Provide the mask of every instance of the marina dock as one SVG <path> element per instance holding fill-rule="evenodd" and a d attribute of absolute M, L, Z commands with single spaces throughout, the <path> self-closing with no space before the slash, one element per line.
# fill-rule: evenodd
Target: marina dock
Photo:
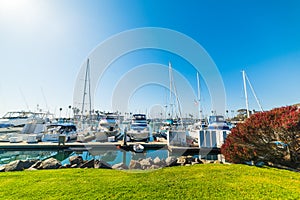
<path fill-rule="evenodd" d="M 65 143 L 64 145 L 60 144 L 60 145 L 56 142 L 45 142 L 31 143 L 23 142 L 17 143 L 1 142 L 0 145 L 0 150 L 80 150 L 85 151 L 83 150 L 100 149 L 122 149 L 122 143 L 123 142 L 120 141 L 116 142 L 86 142 L 88 143 L 75 142 Z M 167 148 L 167 144 L 164 142 L 143 142 L 139 143 L 142 144 L 145 148 L 146 149 L 160 149 Z M 126 147 L 130 149 L 135 143 L 129 142 L 128 141 Z"/>
<path fill-rule="evenodd" d="M 182 153 L 189 154 L 189 153 L 193 154 L 197 153 L 202 154 L 213 153 L 217 153 L 219 154 L 220 152 L 220 148 L 211 148 L 201 147 L 203 148 L 195 147 L 189 147 L 173 146 L 168 146 L 168 150 L 173 153 Z"/>
<path fill-rule="evenodd" d="M 135 142 L 127 142 L 126 146 L 124 146 L 122 141 L 117 142 L 89 142 L 85 143 L 77 142 L 73 142 L 65 143 L 64 145 L 60 145 L 56 142 L 46 142 L 30 143 L 22 142 L 18 143 L 0 142 L 0 150 L 5 151 L 33 150 L 54 150 L 77 151 L 101 150 L 120 150 L 131 151 Z M 145 150 L 154 150 L 165 149 L 172 153 L 190 154 L 201 153 L 199 154 L 210 153 L 220 153 L 220 148 L 206 148 L 192 147 L 172 146 L 168 146 L 166 142 L 139 142 L 144 146 Z"/>

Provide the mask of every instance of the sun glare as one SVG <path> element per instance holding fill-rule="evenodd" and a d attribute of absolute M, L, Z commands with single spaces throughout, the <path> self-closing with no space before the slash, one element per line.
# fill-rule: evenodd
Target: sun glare
<path fill-rule="evenodd" d="M 0 17 L 6 19 L 12 19 L 25 20 L 31 17 L 36 14 L 37 14 L 38 8 L 38 1 L 32 0 L 0 0 Z"/>
<path fill-rule="evenodd" d="M 20 0 L 0 0 L 0 13 L 3 14 L 7 15 L 8 14 L 12 14 L 17 12 L 23 10 L 23 8 L 27 8 L 26 7 L 30 1 Z"/>
<path fill-rule="evenodd" d="M 37 20 L 39 19 L 39 14 L 40 14 L 38 1 L 32 0 L 0 0 L 0 22 L 6 24 L 11 27 L 28 28 L 29 28 L 35 25 Z"/>

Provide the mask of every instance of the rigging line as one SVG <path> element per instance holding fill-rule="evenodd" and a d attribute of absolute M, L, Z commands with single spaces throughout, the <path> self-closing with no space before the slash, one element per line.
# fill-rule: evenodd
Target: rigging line
<path fill-rule="evenodd" d="M 43 89 L 41 86 L 41 90 L 43 98 L 45 102 L 47 111 L 49 111 L 49 109 L 48 105 L 47 100 L 44 93 Z"/>
<path fill-rule="evenodd" d="M 183 122 L 182 117 L 181 106 L 180 101 L 177 95 L 177 90 L 175 86 L 174 85 L 175 89 L 174 87 L 175 91 L 175 93 L 178 106 L 179 116 L 181 124 L 182 130 L 183 128 Z"/>
<path fill-rule="evenodd" d="M 165 87 L 165 106 L 164 104 L 165 110 L 165 119 L 167 119 L 167 109 L 168 107 L 167 102 L 168 104 L 167 95 L 167 90 Z"/>
<path fill-rule="evenodd" d="M 183 128 L 183 124 L 182 115 L 180 103 L 177 92 L 177 90 L 174 80 L 174 78 L 171 70 L 172 77 L 172 81 L 171 79 L 173 87 L 176 100 L 178 108 L 179 116 L 179 117 L 181 124 L 182 130 Z"/>
<path fill-rule="evenodd" d="M 169 117 L 173 118 L 173 106 L 172 102 L 173 103 L 172 101 L 173 97 L 172 99 L 172 94 L 173 84 L 171 83 L 173 83 L 172 79 L 173 81 L 172 71 L 171 62 L 169 62 L 169 85 L 170 95 L 169 99 L 170 105 L 169 111 L 170 109 L 170 114 L 171 116 Z"/>
<path fill-rule="evenodd" d="M 28 104 L 24 95 L 20 87 L 19 86 L 19 90 L 21 94 L 21 95 L 26 106 L 27 110 L 30 110 Z"/>
<path fill-rule="evenodd" d="M 254 96 L 261 111 L 263 112 L 263 109 L 260 103 L 258 98 L 257 97 L 253 87 L 252 86 L 252 85 L 247 75 L 245 73 L 245 76 L 249 85 Z"/>

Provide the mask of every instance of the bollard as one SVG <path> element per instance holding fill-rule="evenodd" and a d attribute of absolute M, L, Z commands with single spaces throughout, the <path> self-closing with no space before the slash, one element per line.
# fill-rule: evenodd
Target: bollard
<path fill-rule="evenodd" d="M 58 144 L 60 147 L 61 143 L 64 147 L 65 143 L 65 140 L 66 136 L 64 135 L 59 135 L 59 136 L 58 140 L 59 139 Z"/>
<path fill-rule="evenodd" d="M 125 129 L 124 134 L 123 142 L 123 146 L 127 146 L 127 129 Z"/>

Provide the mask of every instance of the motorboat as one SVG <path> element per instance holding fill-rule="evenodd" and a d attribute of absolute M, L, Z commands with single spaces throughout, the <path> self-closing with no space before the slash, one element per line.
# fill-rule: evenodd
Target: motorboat
<path fill-rule="evenodd" d="M 3 128 L 1 133 L 2 133 L 0 137 L 0 141 L 5 142 L 9 142 L 14 143 L 24 141 L 26 141 L 30 143 L 41 141 L 42 136 L 44 133 L 46 129 L 47 123 L 48 125 L 53 118 L 49 118 L 53 115 L 49 113 L 44 113 L 40 112 L 42 113 L 33 113 L 34 115 L 27 119 L 27 123 L 24 126 L 12 127 L 7 128 L 4 132 Z"/>
<path fill-rule="evenodd" d="M 33 112 L 19 111 L 11 111 L 13 112 L 8 112 L 1 118 L 0 119 L 0 133 L 5 133 L 20 132 L 24 126 L 28 121 L 34 117 L 34 113 Z"/>
<path fill-rule="evenodd" d="M 142 144 L 138 143 L 136 144 L 134 144 L 133 147 L 133 151 L 137 153 L 142 153 L 144 150 L 144 146 Z"/>
<path fill-rule="evenodd" d="M 20 111 L 17 111 L 13 112 L 7 112 L 0 120 L 0 133 L 22 133 L 20 134 L 29 133 L 35 133 L 39 130 L 42 131 L 44 124 L 48 123 L 54 118 L 53 114 L 52 114 L 48 112 L 30 112 Z"/>
<path fill-rule="evenodd" d="M 179 125 L 178 124 L 177 120 L 171 119 L 167 119 L 163 121 L 162 124 L 159 129 L 159 135 L 164 138 L 167 139 L 167 133 L 169 129 L 170 131 L 170 129 L 175 127 Z"/>
<path fill-rule="evenodd" d="M 13 136 L 9 138 L 9 142 L 12 143 L 19 143 L 23 141 L 23 140 L 22 136 L 18 136 L 20 135 L 16 136 Z"/>
<path fill-rule="evenodd" d="M 54 116 L 52 114 L 48 113 L 36 113 L 35 117 L 32 119 L 26 124 L 25 125 L 22 130 L 21 133 L 24 134 L 24 138 L 26 138 L 28 143 L 34 143 L 36 139 L 37 142 L 41 141 L 43 135 L 46 131 L 47 130 L 47 126 L 54 120 Z"/>
<path fill-rule="evenodd" d="M 208 125 L 207 129 L 210 130 L 230 130 L 230 128 L 228 124 L 226 122 L 224 116 L 220 115 L 212 115 L 214 116 L 210 116 L 208 120 Z"/>
<path fill-rule="evenodd" d="M 147 121 L 146 116 L 145 114 L 133 114 L 133 115 L 129 129 L 130 130 L 126 130 L 126 133 L 129 138 L 133 141 L 141 141 L 145 140 L 148 141 L 150 136 L 150 129 L 149 129 Z"/>
<path fill-rule="evenodd" d="M 27 123 L 29 119 L 33 118 L 34 114 L 33 112 L 19 111 L 14 111 L 10 112 L 7 112 L 0 120 L 0 128 L 5 127 L 11 126 L 18 127 L 23 126 Z"/>
<path fill-rule="evenodd" d="M 83 129 L 77 130 L 77 137 L 76 141 L 79 142 L 85 142 L 90 141 L 94 139 L 95 139 L 95 129 L 94 131 L 92 126 L 88 126 L 90 127 L 87 127 Z"/>
<path fill-rule="evenodd" d="M 71 140 L 75 140 L 77 137 L 77 131 L 76 126 L 72 123 L 56 123 L 52 124 L 49 124 L 45 133 L 43 134 L 42 139 L 43 142 L 49 141 L 58 142 L 59 140 L 59 136 L 64 136 L 66 142 Z"/>
<path fill-rule="evenodd" d="M 221 148 L 222 145 L 230 132 L 230 128 L 228 124 L 226 122 L 224 116 L 220 115 L 213 115 L 208 118 L 208 127 L 207 129 L 203 131 L 199 131 L 198 140 L 199 149 L 200 148 Z"/>
<path fill-rule="evenodd" d="M 23 135 L 18 133 L 19 132 L 9 132 L 11 133 L 2 134 L 0 137 L 0 141 L 3 142 L 18 143 L 23 141 Z"/>
<path fill-rule="evenodd" d="M 119 135 L 120 134 L 119 119 L 118 120 L 119 116 L 113 113 L 107 113 L 99 122 L 99 124 L 96 132 L 95 133 L 96 141 L 102 141 L 106 140 L 111 137 L 115 137 Z"/>

